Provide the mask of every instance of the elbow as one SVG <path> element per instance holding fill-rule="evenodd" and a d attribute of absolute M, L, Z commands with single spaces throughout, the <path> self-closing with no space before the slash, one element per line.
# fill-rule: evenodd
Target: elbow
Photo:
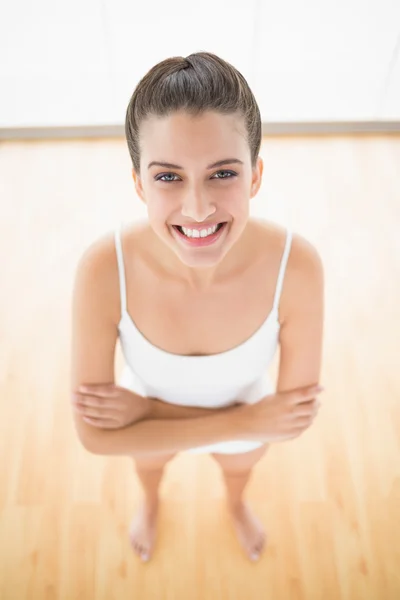
<path fill-rule="evenodd" d="M 82 420 L 80 416 L 74 414 L 75 429 L 78 439 L 80 443 L 84 448 L 84 449 L 92 454 L 103 454 L 102 449 L 101 438 L 101 431 L 94 427 L 87 424 Z"/>
<path fill-rule="evenodd" d="M 100 451 L 100 447 L 97 440 L 93 436 L 89 436 L 85 435 L 87 436 L 78 436 L 79 440 L 81 444 L 87 452 L 98 455 L 103 453 Z"/>

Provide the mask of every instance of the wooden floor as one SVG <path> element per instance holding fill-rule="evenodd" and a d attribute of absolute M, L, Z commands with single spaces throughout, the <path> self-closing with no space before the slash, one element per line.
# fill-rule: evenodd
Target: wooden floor
<path fill-rule="evenodd" d="M 2 400 L 0 410 L 0 600 L 123 600 L 127 598 L 189 600 L 394 600 L 400 599 L 400 234 L 400 136 L 361 135 L 349 137 L 265 138 L 261 154 L 265 163 L 262 189 L 251 205 L 252 214 L 290 226 L 317 246 L 324 260 L 326 284 L 326 314 L 322 382 L 326 389 L 317 421 L 303 436 L 287 444 L 274 444 L 256 468 L 244 495 L 269 533 L 269 545 L 258 565 L 248 562 L 235 537 L 224 503 L 224 486 L 217 466 L 209 455 L 179 454 L 167 467 L 161 487 L 161 506 L 157 544 L 152 561 L 143 565 L 130 548 L 127 529 L 143 495 L 130 458 L 89 455 L 76 439 L 69 403 L 69 370 L 71 289 L 76 263 L 84 248 L 120 222 L 145 217 L 144 207 L 135 194 L 128 151 L 124 139 L 0 143 L 0 167 L 2 287 L 0 298 L 0 376 Z M 115 369 L 123 368 L 119 345 Z M 276 378 L 279 353 L 270 371 Z"/>

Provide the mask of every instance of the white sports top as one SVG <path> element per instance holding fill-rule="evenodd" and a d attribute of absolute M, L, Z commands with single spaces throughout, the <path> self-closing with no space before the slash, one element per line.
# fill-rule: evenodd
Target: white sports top
<path fill-rule="evenodd" d="M 283 281 L 292 240 L 292 232 L 288 230 L 284 252 L 282 257 L 272 309 L 265 321 L 252 336 L 239 345 L 225 352 L 200 356 L 180 355 L 166 352 L 150 343 L 138 329 L 127 311 L 126 304 L 126 287 L 124 263 L 120 236 L 122 225 L 115 230 L 115 240 L 118 264 L 121 307 L 121 319 L 118 325 L 120 345 L 126 364 L 118 384 L 140 395 L 155 397 L 166 402 L 183 405 L 210 408 L 228 407 L 238 401 L 252 403 L 275 391 L 266 370 L 272 361 L 278 345 L 279 331 L 278 310 Z M 264 444 L 259 442 L 234 440 L 186 450 L 191 453 L 240 453 L 252 450 Z"/>

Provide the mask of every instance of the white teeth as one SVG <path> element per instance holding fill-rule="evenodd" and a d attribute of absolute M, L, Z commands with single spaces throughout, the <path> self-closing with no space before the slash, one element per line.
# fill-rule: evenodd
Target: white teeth
<path fill-rule="evenodd" d="M 181 228 L 184 233 L 187 237 L 191 237 L 195 238 L 202 237 L 206 237 L 213 234 L 216 230 L 218 228 L 218 224 L 212 227 L 212 228 L 200 230 L 193 230 L 182 227 Z"/>

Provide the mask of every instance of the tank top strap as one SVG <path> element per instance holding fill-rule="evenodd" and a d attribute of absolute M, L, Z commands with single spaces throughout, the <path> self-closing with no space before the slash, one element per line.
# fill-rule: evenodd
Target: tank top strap
<path fill-rule="evenodd" d="M 274 310 L 278 311 L 279 304 L 283 283 L 288 258 L 291 246 L 292 238 L 292 231 L 288 229 L 287 231 L 286 242 L 283 254 L 281 261 L 279 273 L 277 283 L 274 300 L 273 309 Z"/>
<path fill-rule="evenodd" d="M 115 243 L 117 256 L 119 277 L 120 292 L 121 314 L 121 319 L 126 310 L 126 288 L 125 273 L 123 255 L 121 239 L 121 234 L 123 226 L 121 222 L 115 230 Z"/>

